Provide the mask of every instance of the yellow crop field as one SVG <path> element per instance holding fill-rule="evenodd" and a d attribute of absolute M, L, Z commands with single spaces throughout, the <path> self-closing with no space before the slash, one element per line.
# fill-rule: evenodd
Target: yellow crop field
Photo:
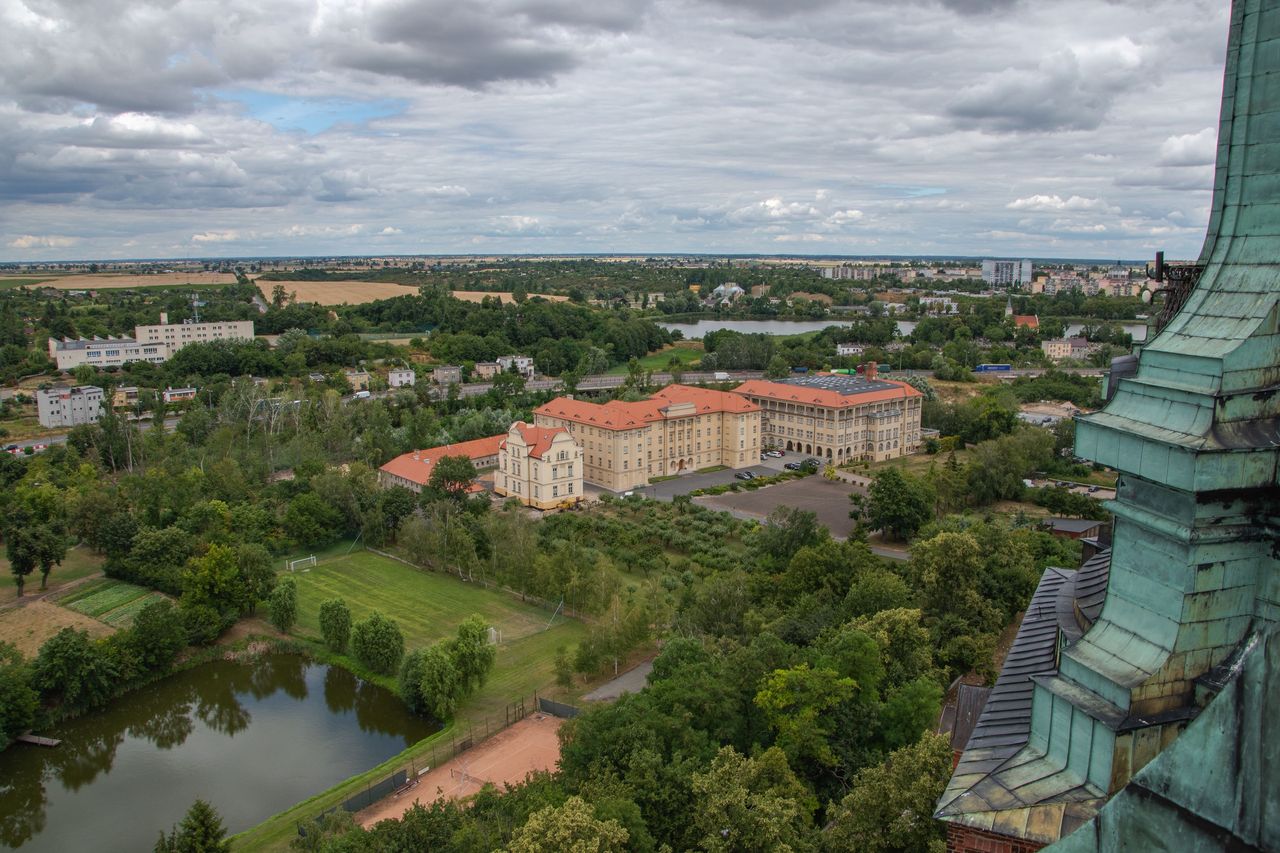
<path fill-rule="evenodd" d="M 451 291 L 451 295 L 458 299 L 470 302 L 480 302 L 487 297 L 495 297 L 504 303 L 515 302 L 512 292 L 464 291 Z M 536 294 L 531 294 L 552 302 L 560 302 L 569 301 L 567 296 Z"/>
<path fill-rule="evenodd" d="M 142 275 L 118 274 L 92 274 L 63 276 L 43 282 L 42 286 L 66 290 L 82 290 L 119 289 L 182 285 L 202 286 L 231 284 L 237 281 L 233 273 L 204 272 L 179 272 Z"/>
<path fill-rule="evenodd" d="M 279 281 L 257 280 L 256 285 L 265 298 L 270 300 L 272 292 L 277 285 L 283 286 L 287 294 L 296 294 L 298 301 L 326 305 L 357 304 L 418 293 L 417 287 L 393 283 L 350 280 L 326 281 Z"/>

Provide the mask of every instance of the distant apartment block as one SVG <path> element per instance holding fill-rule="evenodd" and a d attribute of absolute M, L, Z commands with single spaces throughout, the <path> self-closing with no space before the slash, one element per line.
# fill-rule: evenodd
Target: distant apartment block
<path fill-rule="evenodd" d="M 42 427 L 50 428 L 71 427 L 83 424 L 96 423 L 102 415 L 104 392 L 102 388 L 95 386 L 56 386 L 48 389 L 39 389 L 36 394 L 38 420 Z"/>
<path fill-rule="evenodd" d="M 362 370 L 345 370 L 344 377 L 354 392 L 369 390 L 370 377 L 369 372 Z"/>
<path fill-rule="evenodd" d="M 864 351 L 863 345 L 852 343 L 838 343 L 836 347 L 836 355 L 842 357 L 856 357 L 862 355 Z"/>
<path fill-rule="evenodd" d="M 179 324 L 167 324 L 167 315 L 161 313 L 162 324 L 135 326 L 135 337 L 116 337 L 84 339 L 48 339 L 48 354 L 60 370 L 70 370 L 85 364 L 98 368 L 118 367 L 130 362 L 145 361 L 158 364 L 164 362 L 185 345 L 216 340 L 253 340 L 254 328 L 252 321 L 236 321 L 209 323 L 184 322 Z"/>
<path fill-rule="evenodd" d="M 509 372 L 513 369 L 527 379 L 532 378 L 535 374 L 534 361 L 532 357 L 521 355 L 508 355 L 498 357 L 496 361 L 502 372 Z"/>
<path fill-rule="evenodd" d="M 1081 359 L 1086 358 L 1093 348 L 1089 341 L 1082 337 L 1045 340 L 1041 342 L 1042 351 L 1047 357 L 1056 362 L 1066 359 Z"/>
<path fill-rule="evenodd" d="M 194 387 L 184 387 L 180 388 L 166 388 L 162 393 L 163 403 L 168 404 L 186 401 L 194 399 L 198 393 L 198 389 Z"/>
<path fill-rule="evenodd" d="M 432 373 L 433 381 L 440 386 L 447 386 L 453 384 L 459 384 L 462 380 L 462 374 L 461 367 L 454 365 L 439 365 L 433 368 Z"/>
<path fill-rule="evenodd" d="M 983 261 L 982 270 L 982 279 L 988 284 L 995 287 L 1004 287 L 1029 285 L 1033 278 L 1032 261 L 1025 259 L 1020 261 L 1008 260 L 995 260 L 989 259 Z"/>
<path fill-rule="evenodd" d="M 562 427 L 538 427 L 518 421 L 511 426 L 499 449 L 498 469 L 495 473 L 494 488 L 496 494 L 516 498 L 524 505 L 542 509 L 548 509 L 581 500 L 583 491 L 583 451 L 570 432 Z"/>
<path fill-rule="evenodd" d="M 415 386 L 416 380 L 416 372 L 410 369 L 394 369 L 389 371 L 388 376 L 388 385 L 392 388 L 411 387 Z"/>
<path fill-rule="evenodd" d="M 929 296 L 923 296 L 919 298 L 919 303 L 922 309 L 930 313 L 945 314 L 954 314 L 958 313 L 959 306 L 951 299 L 947 297 Z"/>
<path fill-rule="evenodd" d="M 881 268 L 872 266 L 860 265 L 841 265 L 822 268 L 822 274 L 824 278 L 834 280 L 871 280 L 883 272 Z"/>
<path fill-rule="evenodd" d="M 672 384 L 643 401 L 597 404 L 561 396 L 534 410 L 537 427 L 566 428 L 583 449 L 583 477 L 588 482 L 616 492 L 648 484 L 650 477 L 681 474 L 716 465 L 742 469 L 758 462 L 761 436 L 759 407 L 738 394 Z"/>

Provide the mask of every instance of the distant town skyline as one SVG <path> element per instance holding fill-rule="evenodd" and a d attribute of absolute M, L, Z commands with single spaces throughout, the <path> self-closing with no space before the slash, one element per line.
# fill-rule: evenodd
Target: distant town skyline
<path fill-rule="evenodd" d="M 0 260 L 451 254 L 731 254 L 1100 258 L 1195 257 L 1208 217 L 1229 5 L 1211 0 L 1034 4 L 1027 0 L 914 0 L 900 5 L 858 0 L 599 0 L 589 5 L 559 0 L 378 0 L 360 5 L 322 2 L 80 4 L 18 0 L 0 11 Z"/>

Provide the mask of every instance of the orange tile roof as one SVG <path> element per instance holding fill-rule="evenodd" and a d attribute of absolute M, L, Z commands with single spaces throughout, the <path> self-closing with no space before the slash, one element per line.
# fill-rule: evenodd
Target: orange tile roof
<path fill-rule="evenodd" d="M 1016 327 L 1027 327 L 1033 329 L 1039 329 L 1038 315 L 1013 315 L 1013 319 Z"/>
<path fill-rule="evenodd" d="M 664 418 L 663 410 L 670 405 L 691 403 L 699 414 L 714 412 L 744 413 L 758 411 L 757 405 L 733 393 L 673 384 L 652 395 L 648 400 L 633 402 L 611 401 L 602 405 L 560 396 L 536 409 L 535 414 L 565 419 L 586 425 L 615 430 L 625 430 L 639 428 Z"/>
<path fill-rule="evenodd" d="M 793 385 L 765 380 L 748 380 L 733 390 L 740 394 L 762 397 L 782 402 L 816 405 L 831 408 L 848 408 L 875 402 L 910 398 L 923 396 L 919 390 L 906 383 L 882 379 L 875 381 L 896 386 L 890 389 L 873 390 L 851 395 L 845 395 L 831 390 Z"/>
<path fill-rule="evenodd" d="M 381 466 L 380 470 L 420 485 L 426 485 L 429 481 L 435 463 L 445 456 L 465 456 L 472 460 L 497 455 L 502 442 L 508 436 L 504 434 L 402 454 Z M 479 491 L 483 488 L 474 483 L 469 491 Z"/>
<path fill-rule="evenodd" d="M 564 427 L 538 427 L 518 421 L 512 424 L 520 433 L 524 441 L 529 448 L 529 456 L 541 459 L 550 448 L 556 435 L 568 432 Z"/>

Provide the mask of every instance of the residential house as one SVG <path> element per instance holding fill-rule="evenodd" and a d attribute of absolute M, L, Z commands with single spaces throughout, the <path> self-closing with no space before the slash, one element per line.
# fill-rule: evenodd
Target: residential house
<path fill-rule="evenodd" d="M 364 391 L 369 389 L 370 381 L 370 376 L 368 372 L 364 370 L 346 370 L 343 375 L 353 391 Z"/>
<path fill-rule="evenodd" d="M 513 369 L 527 379 L 533 378 L 535 374 L 534 361 L 532 357 L 521 355 L 506 355 L 498 357 L 496 361 L 502 372 L 508 372 Z"/>
<path fill-rule="evenodd" d="M 194 399 L 198 393 L 198 389 L 194 387 L 170 388 L 167 387 L 162 393 L 163 402 L 167 404 L 186 401 Z"/>
<path fill-rule="evenodd" d="M 474 365 L 472 372 L 473 379 L 480 380 L 486 380 L 491 379 L 500 373 L 502 370 L 501 366 L 496 362 L 479 362 Z"/>
<path fill-rule="evenodd" d="M 413 387 L 416 382 L 416 374 L 414 370 L 410 369 L 391 369 L 388 374 L 388 384 L 390 388 Z"/>
<path fill-rule="evenodd" d="M 461 367 L 454 365 L 438 365 L 433 368 L 432 374 L 434 382 L 441 386 L 447 386 L 453 384 L 460 384 L 462 381 L 462 374 Z"/>

